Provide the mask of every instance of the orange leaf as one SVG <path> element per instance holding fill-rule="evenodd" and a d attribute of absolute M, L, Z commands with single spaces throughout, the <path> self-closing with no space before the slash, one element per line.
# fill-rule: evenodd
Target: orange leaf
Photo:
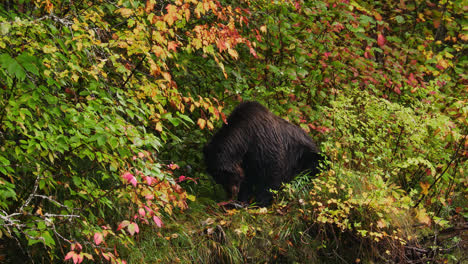
<path fill-rule="evenodd" d="M 174 41 L 170 41 L 168 44 L 168 50 L 171 50 L 176 51 L 177 46 L 178 48 L 178 43 Z"/>
<path fill-rule="evenodd" d="M 177 18 L 177 7 L 173 5 L 167 5 L 166 8 L 168 12 L 164 17 L 164 19 L 170 27 L 172 25 Z"/>
<path fill-rule="evenodd" d="M 145 11 L 148 13 L 149 13 L 154 10 L 155 2 L 154 0 L 147 0 L 146 3 Z"/>
<path fill-rule="evenodd" d="M 382 21 L 382 17 L 379 13 L 375 13 L 374 16 L 377 21 Z"/>

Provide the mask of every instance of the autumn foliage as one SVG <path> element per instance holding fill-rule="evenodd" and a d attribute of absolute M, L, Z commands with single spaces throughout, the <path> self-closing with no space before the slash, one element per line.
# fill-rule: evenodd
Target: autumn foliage
<path fill-rule="evenodd" d="M 315 1 L 120 0 L 116 1 L 8 0 L 0 4 L 0 236 L 0 261 L 73 262 L 109 262 L 114 263 L 172 261 L 184 263 L 252 263 L 258 260 L 284 263 L 329 260 L 352 262 L 389 260 L 402 263 L 462 261 L 467 217 L 468 98 L 466 64 L 465 4 L 461 1 L 322 1 Z M 242 100 L 259 100 L 274 113 L 300 126 L 317 140 L 329 158 L 328 170 L 317 178 L 302 176 L 275 194 L 276 201 L 271 208 L 231 209 L 217 207 L 223 194 L 202 167 L 201 149 L 216 128 L 226 121 L 226 115 Z"/>

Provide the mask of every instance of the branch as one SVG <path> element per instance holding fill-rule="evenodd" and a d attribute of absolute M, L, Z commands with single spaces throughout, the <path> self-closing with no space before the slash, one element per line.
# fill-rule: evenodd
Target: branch
<path fill-rule="evenodd" d="M 35 181 L 32 193 L 29 196 L 26 201 L 17 211 L 18 212 L 22 212 L 24 208 L 25 207 L 29 205 L 29 204 L 36 194 L 38 186 L 38 183 L 40 176 L 38 175 Z"/>
<path fill-rule="evenodd" d="M 121 88 L 124 88 L 126 84 L 127 84 L 130 79 L 134 74 L 136 70 L 142 63 L 145 59 L 147 55 L 145 54 L 143 57 L 134 68 L 123 84 L 122 83 Z"/>
<path fill-rule="evenodd" d="M 457 147 L 457 149 L 453 155 L 450 161 L 447 165 L 446 167 L 434 181 L 430 186 L 428 189 L 428 191 L 432 189 L 435 185 L 442 177 L 454 162 L 459 158 L 458 153 L 461 147 L 466 140 L 468 136 L 468 134 L 463 138 L 461 139 Z M 417 202 L 413 207 L 414 208 L 416 208 L 419 204 L 427 195 L 428 194 L 424 194 Z"/>

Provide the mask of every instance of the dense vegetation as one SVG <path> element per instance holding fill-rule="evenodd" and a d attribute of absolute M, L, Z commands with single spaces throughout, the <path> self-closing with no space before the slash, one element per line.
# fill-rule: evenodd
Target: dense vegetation
<path fill-rule="evenodd" d="M 444 0 L 385 1 L 331 0 L 284 1 L 248 0 L 239 1 L 207 0 L 5 0 L 0 6 L 0 262 L 16 263 L 20 260 L 41 263 L 62 262 L 165 263 L 460 263 L 467 260 L 468 138 L 468 118 L 466 2 Z M 300 126 L 315 138 L 329 158 L 328 167 L 317 177 L 302 175 L 276 193 L 275 203 L 267 208 L 227 209 L 216 204 L 224 199 L 222 191 L 204 171 L 201 148 L 240 100 L 257 100 L 279 115 Z"/>

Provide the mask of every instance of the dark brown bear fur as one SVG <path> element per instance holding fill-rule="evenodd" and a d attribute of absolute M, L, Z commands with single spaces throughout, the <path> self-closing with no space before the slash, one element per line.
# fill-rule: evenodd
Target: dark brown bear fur
<path fill-rule="evenodd" d="M 272 196 L 268 189 L 278 189 L 283 182 L 288 182 L 301 172 L 308 171 L 312 174 L 317 174 L 319 163 L 322 157 L 313 141 L 307 133 L 300 128 L 273 114 L 267 108 L 256 102 L 244 102 L 236 107 L 220 130 L 214 135 L 211 141 L 204 148 L 204 156 L 207 169 L 217 183 L 222 185 L 230 198 L 235 198 L 237 194 L 240 202 L 247 202 L 253 195 L 259 205 L 266 205 L 271 202 Z"/>

